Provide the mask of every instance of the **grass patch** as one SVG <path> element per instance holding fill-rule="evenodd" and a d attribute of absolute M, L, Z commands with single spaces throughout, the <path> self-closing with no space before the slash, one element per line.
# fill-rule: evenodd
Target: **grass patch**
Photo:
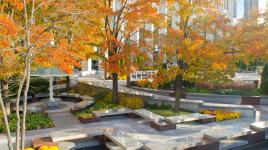
<path fill-rule="evenodd" d="M 33 113 L 31 114 L 27 114 L 26 119 L 26 129 L 28 130 L 32 130 L 48 128 L 54 127 L 54 124 L 52 119 L 45 115 L 41 113 Z M 17 124 L 16 114 L 14 113 L 10 115 L 9 116 L 9 123 L 11 132 L 12 132 L 16 131 L 17 127 L 16 122 Z M 2 133 L 6 132 L 6 129 L 2 118 L 0 118 L 0 133 Z"/>
<path fill-rule="evenodd" d="M 145 109 L 146 109 L 156 114 L 166 117 L 181 115 L 185 115 L 190 113 L 192 113 L 186 110 L 180 110 L 180 112 L 175 112 L 172 110 L 172 106 L 168 105 L 163 105 L 165 104 L 160 105 L 160 106 L 156 104 L 150 105 L 152 104 L 147 104 L 145 105 Z"/>

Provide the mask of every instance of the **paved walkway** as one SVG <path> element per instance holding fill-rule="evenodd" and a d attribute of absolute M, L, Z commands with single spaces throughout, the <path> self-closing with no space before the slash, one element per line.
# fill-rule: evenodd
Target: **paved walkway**
<path fill-rule="evenodd" d="M 58 113 L 51 113 L 47 115 L 52 119 L 54 123 L 56 128 L 64 128 L 69 126 L 81 124 L 70 112 L 62 112 Z"/>
<path fill-rule="evenodd" d="M 95 127 L 108 128 L 119 128 L 132 135 L 133 138 L 137 140 L 149 141 L 160 142 L 164 140 L 175 139 L 183 137 L 187 135 L 198 133 L 202 133 L 203 130 L 208 129 L 215 126 L 233 126 L 237 127 L 248 128 L 249 124 L 250 124 L 256 121 L 268 120 L 268 106 L 255 106 L 260 115 L 256 118 L 244 118 L 213 123 L 205 124 L 178 124 L 176 130 L 172 130 L 168 131 L 160 132 L 150 127 L 146 121 L 142 119 L 125 118 L 120 117 L 116 118 L 107 118 L 99 122 L 87 124 L 82 124 L 75 118 L 72 115 L 68 110 L 73 104 L 69 102 L 64 102 L 66 107 L 63 107 L 61 112 L 54 110 L 49 110 L 48 115 L 54 120 L 55 124 L 55 128 L 36 130 L 27 132 L 27 136 L 26 143 L 29 146 L 31 143 L 31 139 L 38 137 L 42 137 L 49 136 L 52 132 L 75 130 L 81 130 L 85 128 L 90 129 L 90 128 L 94 129 Z M 7 142 L 5 134 L 0 134 L 0 142 L 1 150 L 7 150 Z M 121 85 L 120 88 L 122 90 L 131 90 L 126 88 Z M 14 142 L 15 140 L 15 133 L 12 133 Z M 172 98 L 171 97 L 162 95 L 156 95 L 166 97 Z M 145 94 L 151 94 L 153 93 L 147 92 Z M 139 90 L 134 92 L 140 92 Z"/>

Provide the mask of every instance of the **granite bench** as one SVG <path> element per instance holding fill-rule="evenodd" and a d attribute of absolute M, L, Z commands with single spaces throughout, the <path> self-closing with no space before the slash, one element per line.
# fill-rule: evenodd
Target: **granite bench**
<path fill-rule="evenodd" d="M 251 132 L 248 128 L 244 128 L 239 126 L 230 126 L 224 125 L 226 126 L 216 126 L 206 129 L 200 132 L 205 134 L 203 136 L 214 141 L 219 141 L 224 140 L 235 139 L 233 138 L 243 137 L 248 135 L 252 133 Z"/>
<path fill-rule="evenodd" d="M 260 122 L 257 122 L 250 124 L 249 128 L 254 132 L 255 132 L 256 136 L 254 139 L 257 140 L 257 139 L 260 140 L 268 139 L 268 134 L 267 136 L 268 132 L 268 121 L 264 121 Z"/>
<path fill-rule="evenodd" d="M 96 102 L 92 100 L 86 101 L 88 100 L 84 100 L 80 102 L 75 104 L 71 109 L 72 114 L 73 113 L 81 111 L 84 109 L 85 109 L 91 106 Z"/>
<path fill-rule="evenodd" d="M 144 146 L 145 145 L 141 142 L 134 139 L 130 136 L 129 136 L 127 132 L 117 129 L 112 129 L 108 131 L 106 131 L 104 132 L 104 136 L 108 138 L 110 140 L 117 145 L 117 149 L 118 147 L 118 146 L 125 150 L 138 150 L 143 148 Z"/>
<path fill-rule="evenodd" d="M 150 121 L 150 126 L 155 129 L 159 131 L 163 131 L 167 130 L 176 129 L 176 124 L 169 122 L 171 121 L 166 120 L 166 118 L 162 116 L 156 114 L 147 110 L 143 109 L 137 109 L 139 110 L 134 110 L 134 114 L 146 119 Z"/>
<path fill-rule="evenodd" d="M 116 109 L 109 109 L 101 111 L 93 111 L 93 115 L 100 118 L 101 117 L 107 117 L 119 115 L 125 115 L 129 114 L 133 112 L 133 110 L 126 108 L 120 108 Z"/>
<path fill-rule="evenodd" d="M 203 114 L 197 113 L 191 113 L 191 114 L 176 116 L 168 117 L 165 119 L 172 123 L 177 124 L 187 122 L 198 121 L 204 123 L 216 122 L 215 121 L 215 116 Z"/>
<path fill-rule="evenodd" d="M 165 150 L 169 149 L 184 150 L 218 150 L 219 148 L 219 142 L 210 140 L 205 138 L 202 134 L 192 134 L 190 135 L 189 135 L 176 139 L 164 141 L 150 142 L 146 143 L 144 147 L 145 150 Z"/>
<path fill-rule="evenodd" d="M 103 130 L 105 130 L 105 128 L 102 128 L 97 127 L 93 128 L 87 129 L 74 130 L 70 130 L 64 131 L 54 132 L 50 134 L 50 137 L 53 142 L 67 141 L 72 140 L 82 139 L 89 138 L 94 138 L 92 137 L 103 135 Z"/>
<path fill-rule="evenodd" d="M 53 141 L 51 137 L 43 137 L 39 138 L 36 138 L 32 139 L 32 146 L 35 150 L 36 149 L 40 147 L 45 145 L 48 146 L 58 146 L 58 143 L 54 141 Z"/>

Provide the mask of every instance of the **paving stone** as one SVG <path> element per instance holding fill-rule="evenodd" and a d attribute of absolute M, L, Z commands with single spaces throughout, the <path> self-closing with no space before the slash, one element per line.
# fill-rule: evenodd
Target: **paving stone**
<path fill-rule="evenodd" d="M 239 139 L 241 140 L 224 140 L 220 141 L 220 150 L 226 150 L 237 147 L 241 146 L 246 145 L 249 143 L 247 142 L 249 141 L 245 140 Z"/>

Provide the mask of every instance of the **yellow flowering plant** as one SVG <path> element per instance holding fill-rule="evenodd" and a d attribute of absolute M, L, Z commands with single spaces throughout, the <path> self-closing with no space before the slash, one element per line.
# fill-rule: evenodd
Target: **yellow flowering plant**
<path fill-rule="evenodd" d="M 217 122 L 220 121 L 234 119 L 242 117 L 240 116 L 242 115 L 238 112 L 230 112 L 222 110 L 200 110 L 201 115 L 202 114 L 205 114 L 212 115 L 216 117 L 216 120 Z"/>

